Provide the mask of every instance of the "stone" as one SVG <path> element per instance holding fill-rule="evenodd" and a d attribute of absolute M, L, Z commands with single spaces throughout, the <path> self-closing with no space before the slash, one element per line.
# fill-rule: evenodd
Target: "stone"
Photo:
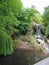
<path fill-rule="evenodd" d="M 45 59 L 33 65 L 49 65 L 49 57 Z"/>

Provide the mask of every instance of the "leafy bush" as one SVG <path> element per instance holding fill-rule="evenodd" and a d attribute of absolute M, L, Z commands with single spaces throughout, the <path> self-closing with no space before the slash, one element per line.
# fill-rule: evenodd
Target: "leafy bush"
<path fill-rule="evenodd" d="M 0 26 L 1 28 L 5 28 L 6 32 L 10 35 L 14 33 L 14 32 L 18 33 L 18 29 L 15 28 L 20 24 L 18 23 L 20 23 L 16 17 L 21 9 L 22 9 L 22 4 L 21 0 L 1 0 L 0 3 L 0 11 L 1 9 L 0 14 Z"/>
<path fill-rule="evenodd" d="M 49 23 L 49 6 L 48 6 L 44 8 L 43 20 L 43 23 L 45 27 L 47 27 Z"/>
<path fill-rule="evenodd" d="M 29 29 L 30 31 L 30 27 L 28 23 L 21 23 L 19 27 L 20 34 L 26 34 Z"/>
<path fill-rule="evenodd" d="M 17 20 L 18 19 L 14 17 L 14 16 L 10 18 L 10 16 L 8 16 L 6 22 L 5 28 L 8 34 L 10 34 L 10 35 L 14 33 L 14 32 L 18 33 L 19 31 L 16 27 L 21 23 Z"/>
<path fill-rule="evenodd" d="M 13 32 L 14 32 L 18 33 L 18 29 L 15 28 L 20 24 L 20 23 L 15 16 L 11 13 L 11 14 L 7 16 L 2 16 L 4 15 L 0 16 L 0 27 L 5 29 L 6 31 L 9 35 L 13 34 Z"/>
<path fill-rule="evenodd" d="M 11 54 L 13 51 L 13 42 L 10 36 L 5 32 L 1 30 L 0 31 L 0 54 L 5 55 Z"/>
<path fill-rule="evenodd" d="M 46 31 L 45 34 L 46 32 L 46 37 L 49 37 L 49 24 L 46 29 Z"/>

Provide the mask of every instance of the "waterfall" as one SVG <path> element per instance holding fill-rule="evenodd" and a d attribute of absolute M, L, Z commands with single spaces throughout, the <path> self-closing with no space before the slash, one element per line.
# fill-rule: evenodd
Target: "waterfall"
<path fill-rule="evenodd" d="M 41 34 L 41 28 L 39 24 L 38 24 L 35 26 L 36 30 L 36 34 L 39 35 Z"/>
<path fill-rule="evenodd" d="M 36 24 L 35 27 L 36 31 L 36 35 L 34 36 L 38 39 L 37 40 L 41 45 L 44 49 L 43 53 L 44 52 L 45 53 L 49 53 L 49 49 L 45 42 L 44 38 L 41 33 L 41 28 L 40 24 Z"/>

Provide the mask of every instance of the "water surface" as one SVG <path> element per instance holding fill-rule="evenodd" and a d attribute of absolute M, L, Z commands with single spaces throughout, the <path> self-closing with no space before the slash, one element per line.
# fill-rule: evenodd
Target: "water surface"
<path fill-rule="evenodd" d="M 39 51 L 35 51 L 22 49 L 18 49 L 14 51 L 12 55 L 5 56 L 1 56 L 0 54 L 0 65 L 32 65 L 37 62 L 49 56 L 49 54 L 46 55 L 42 53 Z"/>

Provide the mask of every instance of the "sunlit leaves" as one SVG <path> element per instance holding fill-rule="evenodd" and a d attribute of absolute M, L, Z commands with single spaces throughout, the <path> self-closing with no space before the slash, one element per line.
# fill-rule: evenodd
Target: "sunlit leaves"
<path fill-rule="evenodd" d="M 5 55 L 11 54 L 13 51 L 13 42 L 10 36 L 5 32 L 1 30 L 0 31 L 0 54 Z"/>

